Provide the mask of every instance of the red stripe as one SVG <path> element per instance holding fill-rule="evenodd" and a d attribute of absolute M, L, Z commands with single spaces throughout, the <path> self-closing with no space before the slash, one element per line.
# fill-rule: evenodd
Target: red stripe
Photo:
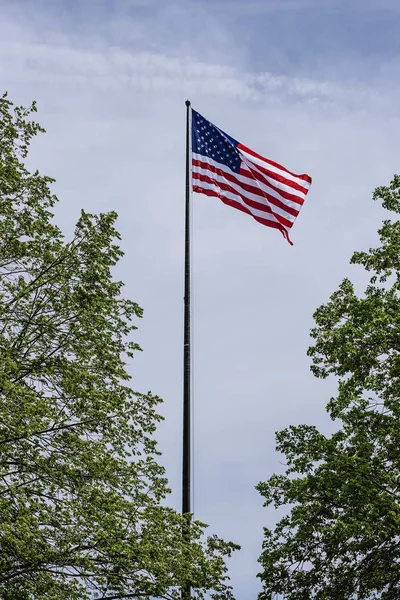
<path fill-rule="evenodd" d="M 300 207 L 303 205 L 304 201 L 307 191 L 303 190 L 304 197 L 302 198 L 289 192 L 281 190 L 280 188 L 276 187 L 267 180 L 265 178 L 261 172 L 255 168 L 251 168 L 249 165 L 247 169 L 241 167 L 239 173 L 241 175 L 247 179 L 253 179 L 260 182 L 267 187 L 277 192 L 282 199 L 290 201 L 296 204 Z M 273 196 L 268 196 L 269 201 L 272 203 L 278 202 L 280 201 Z M 203 163 L 202 161 L 198 164 L 204 168 L 210 168 L 209 163 Z M 199 161 L 192 159 L 192 164 L 196 165 Z M 225 170 L 221 172 L 225 175 Z M 284 203 L 284 204 L 286 208 L 286 204 Z"/>
<path fill-rule="evenodd" d="M 309 175 L 305 174 L 297 174 L 293 173 L 281 165 L 262 156 L 251 150 L 247 147 L 240 143 L 236 146 L 240 150 L 242 150 L 251 155 L 275 167 L 280 169 L 285 172 L 293 176 L 306 181 L 311 184 L 312 183 L 312 179 Z"/>
<path fill-rule="evenodd" d="M 274 213 L 272 209 L 264 204 L 258 202 L 250 199 L 243 194 L 239 191 L 231 186 L 227 184 L 217 181 L 211 177 L 203 175 L 199 173 L 193 172 L 192 177 L 197 180 L 207 183 L 216 185 L 223 191 L 230 192 L 240 197 L 249 207 L 259 210 L 268 214 L 272 214 L 281 224 L 288 228 L 292 227 L 292 223 L 285 218 L 278 214 Z"/>
<path fill-rule="evenodd" d="M 262 224 L 269 227 L 277 229 L 281 232 L 290 244 L 293 245 L 290 239 L 287 230 L 283 226 L 276 222 L 253 215 L 250 210 L 245 207 L 238 202 L 228 199 L 221 194 L 214 190 L 203 189 L 199 186 L 193 185 L 193 191 L 195 192 L 204 194 L 211 197 L 218 197 L 223 203 L 227 205 L 235 208 L 253 217 L 257 221 Z"/>
<path fill-rule="evenodd" d="M 203 168 L 223 177 L 229 181 L 238 185 L 244 190 L 264 198 L 270 203 L 280 208 L 295 217 L 298 215 L 299 211 L 290 206 L 264 191 L 259 187 L 244 183 L 237 179 L 234 174 L 229 173 L 213 165 L 194 159 L 192 161 L 193 166 Z M 248 179 L 249 172 L 242 171 L 242 168 L 240 174 L 244 176 Z"/>
<path fill-rule="evenodd" d="M 246 163 L 248 169 L 240 168 L 240 174 L 244 176 L 249 177 L 249 173 L 256 180 L 260 181 L 261 183 L 277 192 L 282 198 L 293 202 L 301 206 L 302 206 L 304 202 L 305 196 L 307 192 L 303 190 L 304 198 L 302 198 L 289 192 L 282 190 L 274 185 L 264 177 L 264 175 L 260 172 L 262 169 L 258 169 L 257 165 L 255 169 L 252 163 Z"/>
<path fill-rule="evenodd" d="M 244 158 L 243 161 L 247 164 L 249 163 L 254 166 L 255 169 L 260 171 L 267 176 L 276 181 L 304 194 L 304 196 L 307 194 L 308 190 L 298 183 L 284 177 L 260 165 L 253 162 L 249 159 Z M 272 183 L 269 185 L 281 193 L 283 191 L 279 188 L 275 188 Z M 282 193 L 287 193 L 286 191 Z"/>

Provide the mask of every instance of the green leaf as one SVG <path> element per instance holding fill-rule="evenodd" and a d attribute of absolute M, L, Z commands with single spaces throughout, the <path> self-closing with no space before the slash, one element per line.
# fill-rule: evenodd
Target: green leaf
<path fill-rule="evenodd" d="M 327 303 L 315 311 L 315 327 L 310 331 L 314 342 L 308 353 L 312 360 L 311 370 L 316 377 L 323 378 L 333 375 L 338 381 L 338 394 L 327 403 L 327 412 L 337 423 L 337 432 L 327 438 L 310 425 L 291 427 L 277 434 L 278 450 L 286 456 L 286 474 L 272 477 L 256 486 L 267 506 L 286 507 L 285 515 L 272 530 L 265 530 L 263 549 L 260 559 L 262 588 L 260 600 L 280 596 L 288 600 L 313 599 L 318 600 L 369 599 L 396 600 L 400 597 L 400 243 L 400 221 L 386 220 L 378 231 L 381 246 L 353 254 L 350 262 L 364 268 L 371 276 L 363 295 L 357 296 L 350 280 L 344 279 Z M 396 175 L 388 187 L 378 187 L 373 196 L 374 201 L 380 199 L 385 209 L 400 213 L 400 177 Z"/>
<path fill-rule="evenodd" d="M 66 240 L 53 220 L 52 209 L 57 200 L 50 190 L 52 178 L 28 171 L 24 164 L 32 138 L 44 130 L 28 118 L 37 109 L 34 103 L 27 109 L 13 106 L 5 94 L 0 100 L 0 517 L 0 597 L 6 600 L 73 600 L 137 597 L 180 599 L 180 587 L 188 581 L 193 585 L 193 597 L 204 598 L 206 593 L 219 600 L 232 599 L 225 560 L 238 547 L 213 536 L 204 537 L 204 525 L 192 521 L 189 539 L 182 534 L 185 520 L 165 505 L 169 490 L 154 436 L 160 417 L 157 411 L 161 400 L 151 393 L 142 394 L 132 389 L 128 369 L 135 352 L 140 350 L 133 336 L 143 309 L 122 295 L 123 283 L 113 279 L 113 270 L 122 256 L 114 212 L 95 215 L 82 211 L 71 240 Z"/>

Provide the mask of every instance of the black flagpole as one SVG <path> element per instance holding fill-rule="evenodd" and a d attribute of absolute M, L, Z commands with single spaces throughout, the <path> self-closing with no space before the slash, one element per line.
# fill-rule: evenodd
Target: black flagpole
<path fill-rule="evenodd" d="M 191 118 L 190 101 L 186 99 L 186 184 L 185 207 L 185 264 L 184 287 L 184 358 L 183 381 L 183 450 L 182 473 L 182 514 L 186 515 L 191 512 L 191 400 L 190 396 L 191 388 L 191 379 L 190 364 L 191 360 L 190 335 L 191 331 L 190 322 L 190 208 L 191 185 L 190 176 L 191 157 L 190 152 Z M 191 592 L 189 581 L 182 590 L 182 599 L 186 600 L 190 598 Z M 186 534 L 189 538 L 189 516 Z"/>

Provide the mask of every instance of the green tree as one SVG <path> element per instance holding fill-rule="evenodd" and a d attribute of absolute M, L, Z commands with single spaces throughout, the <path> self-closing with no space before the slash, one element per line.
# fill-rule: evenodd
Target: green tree
<path fill-rule="evenodd" d="M 220 600 L 232 598 L 224 561 L 236 546 L 212 536 L 204 540 L 202 523 L 192 523 L 190 544 L 182 536 L 182 517 L 163 503 L 169 491 L 163 468 L 158 463 L 154 431 L 160 418 L 156 411 L 160 399 L 150 393 L 142 395 L 131 390 L 126 364 L 138 348 L 132 338 L 134 319 L 143 313 L 138 305 L 121 297 L 122 283 L 113 280 L 112 269 L 123 254 L 117 244 L 116 213 L 93 215 L 82 212 L 71 240 L 67 242 L 53 220 L 52 209 L 57 199 L 50 192 L 51 178 L 28 172 L 24 164 L 32 137 L 44 129 L 29 120 L 35 104 L 26 110 L 13 105 L 5 94 L 0 100 L 0 597 L 5 600 L 82 600 L 92 598 L 180 598 L 179 586 L 190 580 L 196 597 L 202 598 L 207 591 Z"/>
<path fill-rule="evenodd" d="M 350 261 L 366 269 L 369 282 L 363 294 L 358 297 L 351 282 L 346 278 L 327 303 L 314 313 L 316 325 L 311 332 L 315 344 L 308 350 L 312 360 L 312 370 L 316 377 L 323 378 L 333 375 L 338 379 L 338 395 L 327 403 L 327 410 L 332 419 L 337 420 L 338 430 L 327 437 L 312 426 L 291 427 L 277 434 L 277 449 L 287 457 L 285 475 L 273 475 L 268 481 L 257 486 L 267 505 L 286 507 L 287 513 L 272 530 L 266 529 L 260 561 L 263 590 L 259 598 L 265 599 L 281 595 L 288 600 L 322 599 L 326 600 L 365 599 L 397 600 L 400 596 L 400 259 L 400 220 L 385 220 L 379 232 L 380 246 L 367 252 L 356 252 Z M 376 188 L 373 199 L 382 201 L 383 207 L 395 213 L 400 213 L 400 176 L 395 176 L 389 187 Z"/>

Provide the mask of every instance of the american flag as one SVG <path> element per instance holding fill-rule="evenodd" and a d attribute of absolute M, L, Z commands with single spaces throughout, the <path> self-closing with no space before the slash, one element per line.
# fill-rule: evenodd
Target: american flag
<path fill-rule="evenodd" d="M 237 141 L 214 125 L 197 112 L 192 109 L 192 191 L 220 198 L 224 203 L 245 212 L 264 225 L 280 230 L 290 244 L 289 232 L 301 208 L 311 184 L 311 177 L 305 174 L 296 175 L 277 163 L 263 157 Z"/>

